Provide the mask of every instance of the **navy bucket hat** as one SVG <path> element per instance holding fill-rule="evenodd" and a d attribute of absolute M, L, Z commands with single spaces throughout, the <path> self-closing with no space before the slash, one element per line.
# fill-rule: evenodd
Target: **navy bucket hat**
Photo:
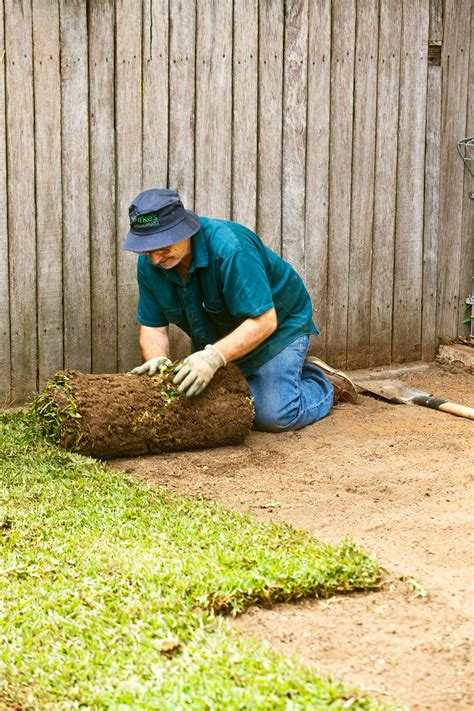
<path fill-rule="evenodd" d="M 129 206 L 130 230 L 122 246 L 126 250 L 137 252 L 146 252 L 167 247 L 190 237 L 198 232 L 201 227 L 198 216 L 194 212 L 185 209 L 177 192 L 169 189 L 151 189 L 140 193 Z"/>

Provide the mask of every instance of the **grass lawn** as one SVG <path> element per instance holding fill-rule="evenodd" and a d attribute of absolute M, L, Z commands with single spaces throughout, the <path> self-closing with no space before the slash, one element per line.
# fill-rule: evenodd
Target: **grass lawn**
<path fill-rule="evenodd" d="M 229 630 L 221 613 L 236 614 L 250 605 L 377 587 L 381 573 L 375 561 L 348 541 L 334 548 L 290 527 L 260 523 L 203 500 L 192 500 L 140 483 L 91 459 L 64 451 L 42 439 L 28 414 L 17 413 L 0 416 L 0 704 L 17 704 L 25 708 L 80 709 L 313 709 L 334 708 L 375 709 L 381 707 L 363 694 L 351 693 L 338 684 L 322 680 L 314 673 Z"/>

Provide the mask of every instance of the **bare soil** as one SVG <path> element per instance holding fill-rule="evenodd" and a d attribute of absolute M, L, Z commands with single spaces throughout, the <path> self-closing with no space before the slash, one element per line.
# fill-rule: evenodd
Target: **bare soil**
<path fill-rule="evenodd" d="M 334 544 L 348 535 L 373 554 L 389 572 L 388 581 L 381 592 L 280 605 L 270 609 L 253 608 L 229 624 L 314 667 L 324 674 L 379 693 L 383 700 L 395 701 L 410 709 L 472 709 L 474 670 L 471 645 L 473 629 L 473 579 L 472 516 L 474 462 L 474 421 L 416 406 L 392 405 L 363 395 L 357 405 L 337 405 L 325 420 L 293 433 L 271 434 L 252 431 L 243 445 L 114 461 L 112 465 L 174 490 L 221 501 L 224 505 L 243 511 L 250 510 L 257 519 L 288 522 Z M 474 406 L 474 376 L 464 372 L 451 373 L 436 365 L 422 373 L 413 373 L 404 378 L 410 384 L 465 405 Z"/>

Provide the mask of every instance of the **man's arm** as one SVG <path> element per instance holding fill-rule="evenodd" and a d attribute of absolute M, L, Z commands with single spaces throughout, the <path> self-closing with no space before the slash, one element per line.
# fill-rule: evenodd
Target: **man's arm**
<path fill-rule="evenodd" d="M 228 362 L 239 358 L 253 350 L 277 329 L 277 318 L 275 308 L 272 308 L 256 317 L 247 319 L 229 334 L 212 345 L 208 344 L 205 349 L 194 353 L 183 361 L 177 368 L 177 374 L 172 382 L 179 385 L 178 390 L 186 393 L 187 396 L 198 395 L 209 383 L 217 370 Z"/>
<path fill-rule="evenodd" d="M 141 325 L 140 330 L 140 346 L 144 360 L 147 361 L 158 356 L 169 358 L 169 337 L 168 333 L 169 329 L 169 325 L 162 327 L 150 327 Z"/>
<path fill-rule="evenodd" d="M 168 326 L 162 327 L 147 327 L 142 325 L 140 332 L 140 345 L 145 362 L 131 371 L 132 374 L 139 375 L 147 374 L 151 376 L 155 375 L 159 370 L 162 364 L 171 365 L 171 362 L 168 357 L 169 353 L 169 349 Z"/>
<path fill-rule="evenodd" d="M 277 329 L 277 318 L 275 308 L 271 308 L 259 316 L 247 319 L 229 334 L 214 344 L 224 356 L 226 363 L 242 357 L 252 351 L 272 334 Z M 158 356 L 164 356 L 169 358 L 169 327 L 149 327 L 141 325 L 140 330 L 140 347 L 145 361 Z"/>
<path fill-rule="evenodd" d="M 247 319 L 229 334 L 213 344 L 224 357 L 225 361 L 228 362 L 238 359 L 251 352 L 272 334 L 277 329 L 277 318 L 275 308 L 273 307 L 259 316 Z"/>

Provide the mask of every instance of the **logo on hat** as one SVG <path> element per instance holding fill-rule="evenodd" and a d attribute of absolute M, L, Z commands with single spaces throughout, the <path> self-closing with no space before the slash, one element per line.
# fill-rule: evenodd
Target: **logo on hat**
<path fill-rule="evenodd" d="M 148 214 L 146 215 L 140 215 L 131 217 L 131 225 L 135 228 L 154 227 L 159 225 L 160 221 L 157 214 Z"/>

